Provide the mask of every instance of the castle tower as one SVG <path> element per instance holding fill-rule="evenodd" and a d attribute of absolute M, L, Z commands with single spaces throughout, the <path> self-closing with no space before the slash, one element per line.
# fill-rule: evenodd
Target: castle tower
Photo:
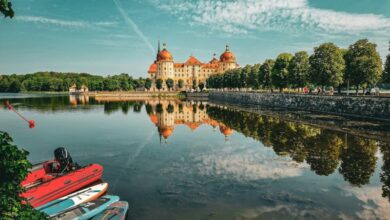
<path fill-rule="evenodd" d="M 174 63 L 172 54 L 166 49 L 166 45 L 164 42 L 163 47 L 163 48 L 159 53 L 158 51 L 156 62 L 157 65 L 156 80 L 160 79 L 163 80 L 163 89 L 166 90 L 165 80 L 170 79 L 174 79 Z"/>
<path fill-rule="evenodd" d="M 222 73 L 228 70 L 234 69 L 237 68 L 238 64 L 237 66 L 235 55 L 230 51 L 230 49 L 229 45 L 226 45 L 226 47 L 225 52 L 221 54 L 220 59 L 219 71 L 218 72 Z"/>

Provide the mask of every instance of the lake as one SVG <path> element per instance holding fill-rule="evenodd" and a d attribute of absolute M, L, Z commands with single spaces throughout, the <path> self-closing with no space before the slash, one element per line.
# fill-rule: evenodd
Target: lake
<path fill-rule="evenodd" d="M 327 120 L 326 124 L 316 122 L 332 116 L 319 115 L 316 120 L 288 119 L 297 112 L 268 110 L 261 113 L 249 109 L 208 102 L 189 102 L 174 100 L 127 101 L 118 99 L 66 96 L 52 96 L 0 94 L 0 130 L 10 133 L 16 144 L 30 152 L 29 159 L 33 164 L 52 158 L 54 149 L 61 146 L 66 147 L 75 161 L 80 164 L 97 163 L 105 166 L 103 180 L 109 183 L 109 193 L 118 195 L 130 203 L 130 219 L 319 219 L 390 219 L 390 148 L 388 124 L 377 122 L 341 119 Z M 36 127 L 32 129 L 14 113 L 10 111 L 2 104 L 4 100 L 9 100 L 21 114 L 36 121 Z"/>

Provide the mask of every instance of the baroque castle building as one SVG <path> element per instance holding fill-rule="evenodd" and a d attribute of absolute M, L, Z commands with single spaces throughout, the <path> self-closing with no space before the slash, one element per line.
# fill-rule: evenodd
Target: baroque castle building
<path fill-rule="evenodd" d="M 184 63 L 175 62 L 171 53 L 167 50 L 165 42 L 161 51 L 159 43 L 156 59 L 150 66 L 148 72 L 148 77 L 153 81 L 152 91 L 156 91 L 156 81 L 160 78 L 163 82 L 163 86 L 162 90 L 168 90 L 165 82 L 168 79 L 172 79 L 174 83 L 174 90 L 189 90 L 193 87 L 193 83 L 199 84 L 202 83 L 206 86 L 206 81 L 211 75 L 216 74 L 223 73 L 228 70 L 234 69 L 239 66 L 236 62 L 236 57 L 230 50 L 229 46 L 226 44 L 226 49 L 220 56 L 218 60 L 215 56 L 208 62 L 204 63 L 200 61 L 195 57 L 191 55 Z M 182 89 L 179 88 L 179 81 L 182 81 Z"/>

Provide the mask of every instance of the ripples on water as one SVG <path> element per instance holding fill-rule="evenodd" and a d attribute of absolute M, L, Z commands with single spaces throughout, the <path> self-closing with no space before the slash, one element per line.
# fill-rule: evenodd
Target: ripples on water
<path fill-rule="evenodd" d="M 36 128 L 31 130 L 4 106 L 0 106 L 0 129 L 10 133 L 17 144 L 30 151 L 30 160 L 35 163 L 52 157 L 52 150 L 60 145 L 68 147 L 73 157 L 81 163 L 101 163 L 105 168 L 104 180 L 109 183 L 110 193 L 117 194 L 132 204 L 131 218 L 138 219 L 289 219 L 294 218 L 317 219 L 355 219 L 390 218 L 390 150 L 388 125 L 378 122 L 346 121 L 342 123 L 330 120 L 326 124 L 304 118 L 291 120 L 285 116 L 293 113 L 268 110 L 265 114 L 246 109 L 205 102 L 182 102 L 175 100 L 130 101 L 85 97 L 24 97 L 9 95 L 1 98 L 8 99 L 23 114 L 36 120 Z M 354 128 L 343 128 L 344 124 L 354 124 Z"/>

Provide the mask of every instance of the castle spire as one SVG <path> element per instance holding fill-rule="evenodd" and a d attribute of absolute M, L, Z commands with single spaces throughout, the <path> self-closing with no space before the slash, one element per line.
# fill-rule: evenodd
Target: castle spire
<path fill-rule="evenodd" d="M 230 49 L 228 44 L 226 44 L 226 52 L 230 52 Z"/>
<path fill-rule="evenodd" d="M 157 53 L 161 52 L 160 51 L 160 41 L 158 39 L 158 49 Z"/>

